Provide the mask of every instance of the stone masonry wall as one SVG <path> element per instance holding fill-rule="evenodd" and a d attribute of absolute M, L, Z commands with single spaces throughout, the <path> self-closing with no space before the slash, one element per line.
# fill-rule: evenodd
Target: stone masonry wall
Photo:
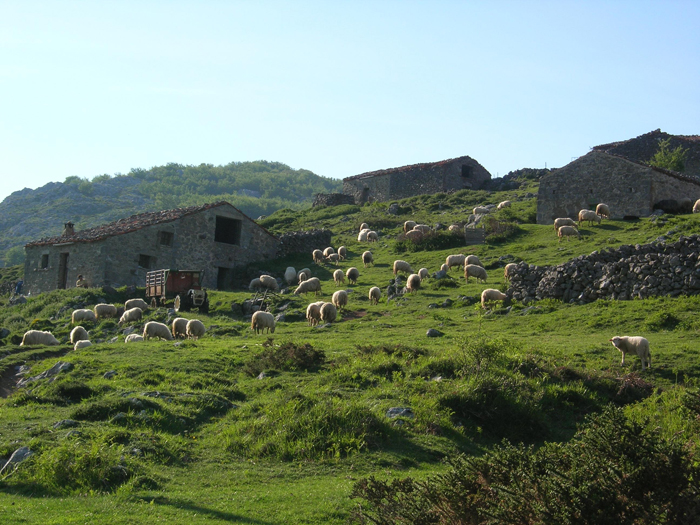
<path fill-rule="evenodd" d="M 315 229 L 315 230 L 291 232 L 280 236 L 279 238 L 280 242 L 277 257 L 284 257 L 291 254 L 304 253 L 311 255 L 314 249 L 320 249 L 322 250 L 331 245 L 332 231 L 325 229 Z"/>
<path fill-rule="evenodd" d="M 341 193 L 332 193 L 328 194 L 320 193 L 314 195 L 312 207 L 323 206 L 333 206 L 350 204 L 351 205 L 355 204 L 355 201 L 353 195 L 348 195 Z"/>

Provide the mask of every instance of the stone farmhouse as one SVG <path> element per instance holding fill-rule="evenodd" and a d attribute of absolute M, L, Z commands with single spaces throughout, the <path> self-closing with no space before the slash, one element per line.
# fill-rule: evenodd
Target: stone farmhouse
<path fill-rule="evenodd" d="M 67 223 L 62 235 L 28 243 L 25 248 L 24 288 L 30 294 L 74 287 L 79 274 L 83 276 L 89 286 L 112 286 L 135 285 L 144 286 L 146 273 L 150 270 L 164 268 L 187 270 L 204 270 L 203 286 L 207 288 L 228 288 L 234 276 L 234 269 L 238 266 L 276 257 L 280 244 L 279 240 L 236 208 L 225 201 L 211 204 L 139 214 L 100 226 L 75 232 L 72 223 Z"/>
<path fill-rule="evenodd" d="M 651 215 L 655 208 L 665 208 L 668 203 L 680 203 L 683 199 L 693 201 L 700 198 L 700 179 L 636 162 L 625 157 L 609 153 L 598 148 L 594 148 L 591 152 L 541 178 L 537 201 L 537 224 L 552 224 L 555 218 L 566 216 L 576 220 L 580 209 L 594 209 L 598 203 L 608 204 L 613 219 L 636 218 Z"/>
<path fill-rule="evenodd" d="M 467 156 L 436 162 L 418 164 L 364 173 L 343 179 L 343 194 L 352 196 L 356 204 L 362 204 L 367 202 L 395 200 L 423 194 L 431 194 L 453 190 L 468 189 L 479 189 L 491 179 L 491 174 L 476 161 Z"/>

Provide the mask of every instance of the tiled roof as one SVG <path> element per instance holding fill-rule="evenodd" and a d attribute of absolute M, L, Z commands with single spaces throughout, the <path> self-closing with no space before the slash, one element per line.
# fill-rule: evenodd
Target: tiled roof
<path fill-rule="evenodd" d="M 424 169 L 440 167 L 447 165 L 455 161 L 463 159 L 474 160 L 467 156 L 459 157 L 431 163 L 422 163 L 374 171 L 360 174 L 344 178 L 343 180 L 353 180 L 401 172 L 416 169 Z"/>

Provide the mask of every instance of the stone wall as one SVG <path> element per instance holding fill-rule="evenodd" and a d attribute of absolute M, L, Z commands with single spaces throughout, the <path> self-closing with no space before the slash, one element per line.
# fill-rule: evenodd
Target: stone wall
<path fill-rule="evenodd" d="M 325 229 L 315 229 L 315 230 L 291 232 L 280 236 L 279 239 L 280 242 L 277 257 L 284 257 L 288 255 L 300 253 L 305 253 L 310 256 L 314 249 L 320 249 L 322 250 L 331 245 L 332 231 Z"/>
<path fill-rule="evenodd" d="M 625 245 L 615 249 L 608 249 L 585 256 L 580 256 L 564 264 L 553 266 L 536 266 L 520 262 L 515 269 L 507 295 L 512 298 L 526 303 L 547 298 L 557 299 L 567 302 L 589 303 L 600 298 L 624 300 L 665 295 L 671 296 L 700 294 L 700 236 L 681 237 L 679 241 L 672 243 L 655 242 L 643 245 Z"/>
<path fill-rule="evenodd" d="M 356 204 L 353 196 L 340 193 L 332 193 L 328 194 L 320 193 L 314 195 L 312 207 L 323 206 L 333 206 L 350 204 L 351 205 Z"/>

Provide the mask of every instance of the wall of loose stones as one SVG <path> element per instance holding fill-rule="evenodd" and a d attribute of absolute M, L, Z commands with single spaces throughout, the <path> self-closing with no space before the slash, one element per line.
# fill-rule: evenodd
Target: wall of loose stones
<path fill-rule="evenodd" d="M 354 196 L 341 193 L 332 193 L 328 194 L 322 193 L 314 195 L 312 207 L 323 206 L 351 205 L 355 204 Z"/>
<path fill-rule="evenodd" d="M 656 296 L 700 295 L 700 237 L 694 236 L 682 237 L 675 243 L 653 243 L 642 245 L 624 245 L 618 248 L 596 251 L 587 256 L 580 256 L 562 265 L 539 267 L 522 262 L 517 265 L 507 293 L 509 297 L 526 303 L 547 298 L 557 299 L 567 302 L 589 303 L 601 298 L 623 300 Z"/>
<path fill-rule="evenodd" d="M 322 250 L 331 245 L 332 231 L 327 229 L 314 229 L 314 230 L 290 232 L 282 235 L 278 238 L 280 242 L 276 257 L 283 257 L 294 254 L 308 254 L 310 261 L 313 250 L 318 249 Z"/>

